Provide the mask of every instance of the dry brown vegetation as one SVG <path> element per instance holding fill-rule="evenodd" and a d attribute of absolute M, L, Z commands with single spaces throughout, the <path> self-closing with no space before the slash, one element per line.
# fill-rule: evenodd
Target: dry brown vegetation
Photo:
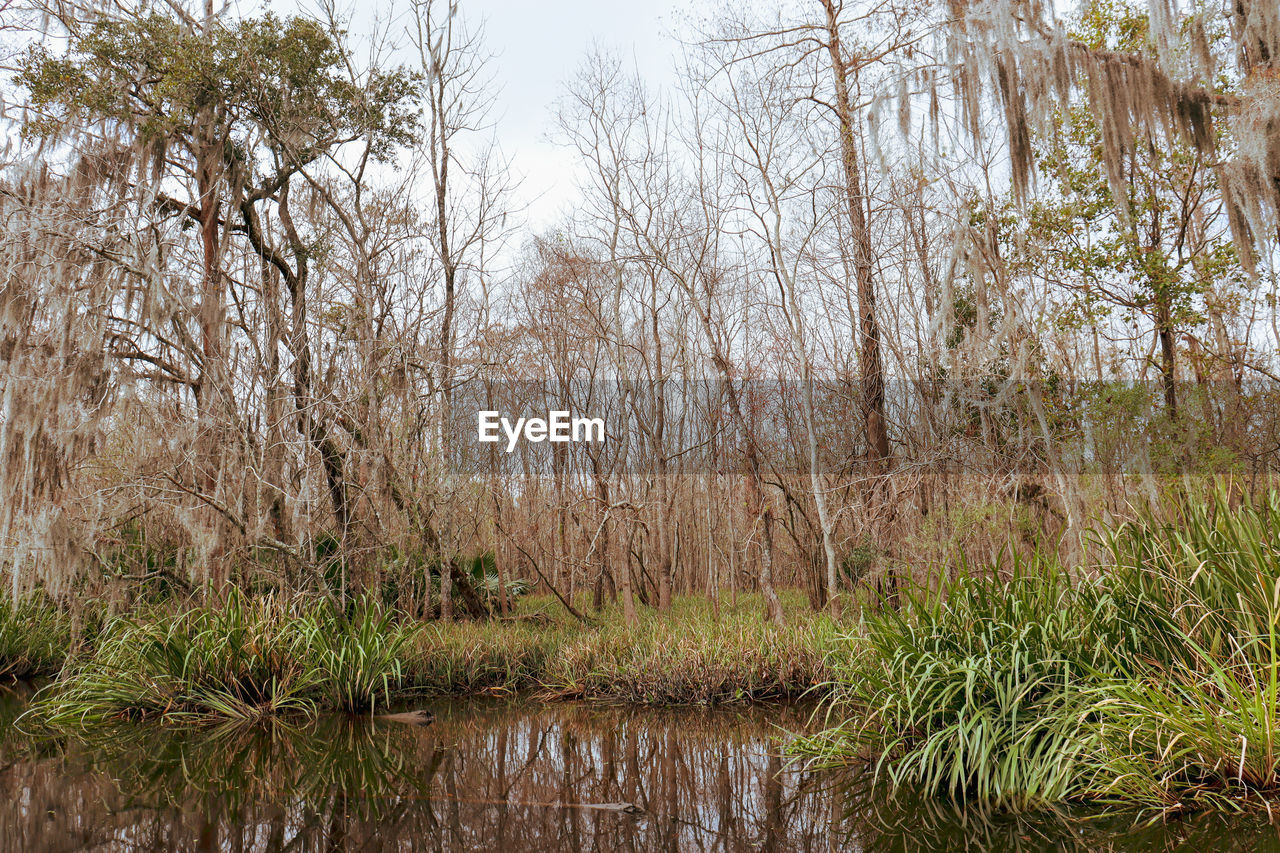
<path fill-rule="evenodd" d="M 0 186 L 0 565 L 14 596 L 38 588 L 62 603 L 279 590 L 348 598 L 369 593 L 419 618 L 506 613 L 526 585 L 559 596 L 574 614 L 615 601 L 625 622 L 694 592 L 720 604 L 757 593 L 768 619 L 785 621 L 777 589 L 801 588 L 815 610 L 891 596 L 902 585 L 1011 548 L 1084 558 L 1086 528 L 1227 475 L 1238 496 L 1273 484 L 1280 441 L 1277 278 L 1277 14 L 1271 0 L 1236 3 L 1232 11 L 1087 4 L 1071 22 L 1050 22 L 1037 4 L 804 3 L 798 10 L 710 15 L 686 45 L 683 91 L 652 92 L 608 54 L 592 55 L 568 86 L 554 120 L 582 167 L 581 206 L 541 234 L 519 233 L 510 177 L 491 136 L 482 34 L 449 4 L 415 0 L 372 40 L 346 35 L 335 17 L 203 16 L 201 10 L 13 2 L 3 7 L 7 146 Z M 606 443 L 505 447 L 474 441 L 478 409 L 522 416 L 560 409 L 607 420 Z"/>

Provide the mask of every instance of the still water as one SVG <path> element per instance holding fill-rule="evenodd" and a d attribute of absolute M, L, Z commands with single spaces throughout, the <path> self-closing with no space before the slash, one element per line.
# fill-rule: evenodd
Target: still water
<path fill-rule="evenodd" d="M 427 726 L 332 715 L 313 722 L 192 728 L 128 725 L 72 737 L 37 734 L 19 720 L 24 698 L 14 693 L 0 699 L 0 850 L 96 851 L 565 850 L 884 850 L 1107 850 L 1280 850 L 1276 829 L 1260 817 L 1225 819 L 1204 817 L 1134 829 L 1132 817 L 1100 821 L 1083 816 L 1041 815 L 1033 819 L 983 815 L 868 789 L 862 771 L 805 771 L 780 755 L 788 734 L 808 727 L 810 709 L 645 710 L 525 701 L 425 702 L 436 718 Z"/>

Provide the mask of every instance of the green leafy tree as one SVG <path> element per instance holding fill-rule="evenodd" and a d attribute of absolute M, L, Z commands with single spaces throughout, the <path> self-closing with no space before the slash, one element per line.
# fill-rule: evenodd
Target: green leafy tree
<path fill-rule="evenodd" d="M 279 191 L 290 176 L 327 152 L 356 139 L 369 138 L 375 158 L 388 159 L 397 145 L 410 143 L 417 121 L 416 96 L 419 80 L 403 71 L 373 72 L 363 81 L 350 80 L 339 36 L 313 20 L 267 14 L 225 26 L 214 21 L 202 28 L 156 13 L 135 18 L 98 20 L 72 35 L 67 51 L 55 56 L 42 44 L 28 51 L 17 81 L 30 89 L 32 117 L 23 128 L 27 137 L 56 138 L 69 128 L 94 128 L 128 143 L 143 162 L 151 161 L 156 203 L 201 225 L 204 272 L 200 316 L 206 372 L 220 364 L 225 283 L 218 269 L 219 231 L 225 204 L 257 203 Z M 168 195 L 174 180 L 195 186 L 191 198 L 179 199 Z M 207 390 L 204 380 L 197 383 L 197 394 Z"/>
<path fill-rule="evenodd" d="M 1054 128 L 1036 144 L 1036 160 L 1045 193 L 1029 210 L 1027 233 L 1030 239 L 1018 262 L 1066 289 L 1074 295 L 1064 321 L 1084 327 L 1118 315 L 1138 326 L 1145 322 L 1152 329 L 1165 408 L 1171 420 L 1178 420 L 1179 340 L 1206 322 L 1206 306 L 1218 294 L 1240 288 L 1247 282 L 1228 229 L 1214 163 L 1190 143 L 1171 144 L 1156 129 L 1130 147 L 1120 164 L 1108 163 L 1100 118 L 1084 105 L 1074 105 L 1055 114 Z M 1120 0 L 1094 0 L 1083 10 L 1072 37 L 1094 50 L 1135 51 L 1148 41 L 1147 12 Z M 1108 169 L 1120 166 L 1124 180 L 1109 180 Z"/>

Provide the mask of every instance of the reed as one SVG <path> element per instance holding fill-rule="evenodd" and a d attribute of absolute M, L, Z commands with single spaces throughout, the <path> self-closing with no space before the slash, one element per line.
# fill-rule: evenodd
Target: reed
<path fill-rule="evenodd" d="M 281 599 L 271 595 L 254 599 L 233 591 L 220 604 L 198 606 L 176 612 L 141 611 L 109 621 L 97 643 L 63 678 L 44 689 L 33 707 L 38 715 L 54 725 L 101 723 L 119 717 L 161 717 L 169 720 L 242 719 L 289 713 L 313 714 L 319 707 L 364 710 L 389 701 L 402 679 L 399 656 L 410 637 L 370 600 L 359 601 L 348 614 L 326 600 Z"/>
<path fill-rule="evenodd" d="M 905 595 L 901 609 L 870 614 L 861 629 L 838 638 L 831 665 L 835 673 L 824 732 L 797 742 L 797 749 L 827 764 L 871 757 L 878 781 L 953 798 L 1023 808 L 1070 800 L 1136 803 L 1165 809 L 1217 805 L 1249 795 L 1280 791 L 1275 732 L 1280 721 L 1276 627 L 1280 616 L 1280 494 L 1234 508 L 1226 495 L 1179 505 L 1168 520 L 1146 513 L 1135 521 L 1095 535 L 1104 558 L 1094 572 L 1079 577 L 1040 555 L 983 571 L 970 571 L 935 590 L 919 590 Z"/>
<path fill-rule="evenodd" d="M 26 596 L 17 601 L 6 598 L 0 601 L 0 679 L 18 679 L 54 675 L 61 669 L 68 656 L 71 642 L 71 619 L 39 594 Z"/>

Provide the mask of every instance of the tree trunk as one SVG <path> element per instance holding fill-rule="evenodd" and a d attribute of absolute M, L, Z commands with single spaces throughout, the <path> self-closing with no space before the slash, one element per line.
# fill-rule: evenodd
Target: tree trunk
<path fill-rule="evenodd" d="M 1171 419 L 1177 421 L 1178 415 L 1176 384 L 1176 345 L 1174 331 L 1172 327 L 1171 312 L 1166 300 L 1162 298 L 1158 301 L 1156 322 L 1161 354 L 1160 371 L 1165 405 Z"/>
<path fill-rule="evenodd" d="M 598 454 L 593 459 L 593 474 L 597 501 L 603 514 L 600 523 L 599 537 L 596 546 L 599 553 L 600 566 L 599 577 L 603 580 L 607 571 L 610 545 L 610 527 L 609 523 L 610 501 L 610 493 L 608 481 L 601 471 Z M 633 596 L 633 586 L 629 558 L 620 561 L 620 571 L 618 581 L 618 592 L 622 599 L 625 622 L 629 626 L 633 626 L 638 622 Z"/>
<path fill-rule="evenodd" d="M 202 115 L 196 178 L 200 201 L 199 214 L 202 273 L 199 311 L 202 357 L 196 388 L 198 481 L 196 485 L 202 495 L 215 499 L 220 478 L 219 470 L 223 462 L 223 432 L 227 419 L 221 405 L 224 391 L 222 370 L 224 317 L 223 287 L 219 269 L 218 229 L 220 221 L 218 174 L 221 158 L 214 139 L 213 116 L 207 111 Z M 215 590 L 221 591 L 227 583 L 226 549 L 227 523 L 221 513 L 209 506 L 205 511 L 215 544 L 207 557 L 209 564 L 206 569 Z"/>
<path fill-rule="evenodd" d="M 885 388 L 873 272 L 873 256 L 859 169 L 859 153 L 853 127 L 853 112 L 849 92 L 848 72 L 839 31 L 838 13 L 833 0 L 821 0 L 826 13 L 828 37 L 827 45 L 832 68 L 842 161 L 851 233 L 859 317 L 860 355 L 860 388 L 868 458 L 875 473 L 883 472 L 891 459 L 885 412 Z"/>

